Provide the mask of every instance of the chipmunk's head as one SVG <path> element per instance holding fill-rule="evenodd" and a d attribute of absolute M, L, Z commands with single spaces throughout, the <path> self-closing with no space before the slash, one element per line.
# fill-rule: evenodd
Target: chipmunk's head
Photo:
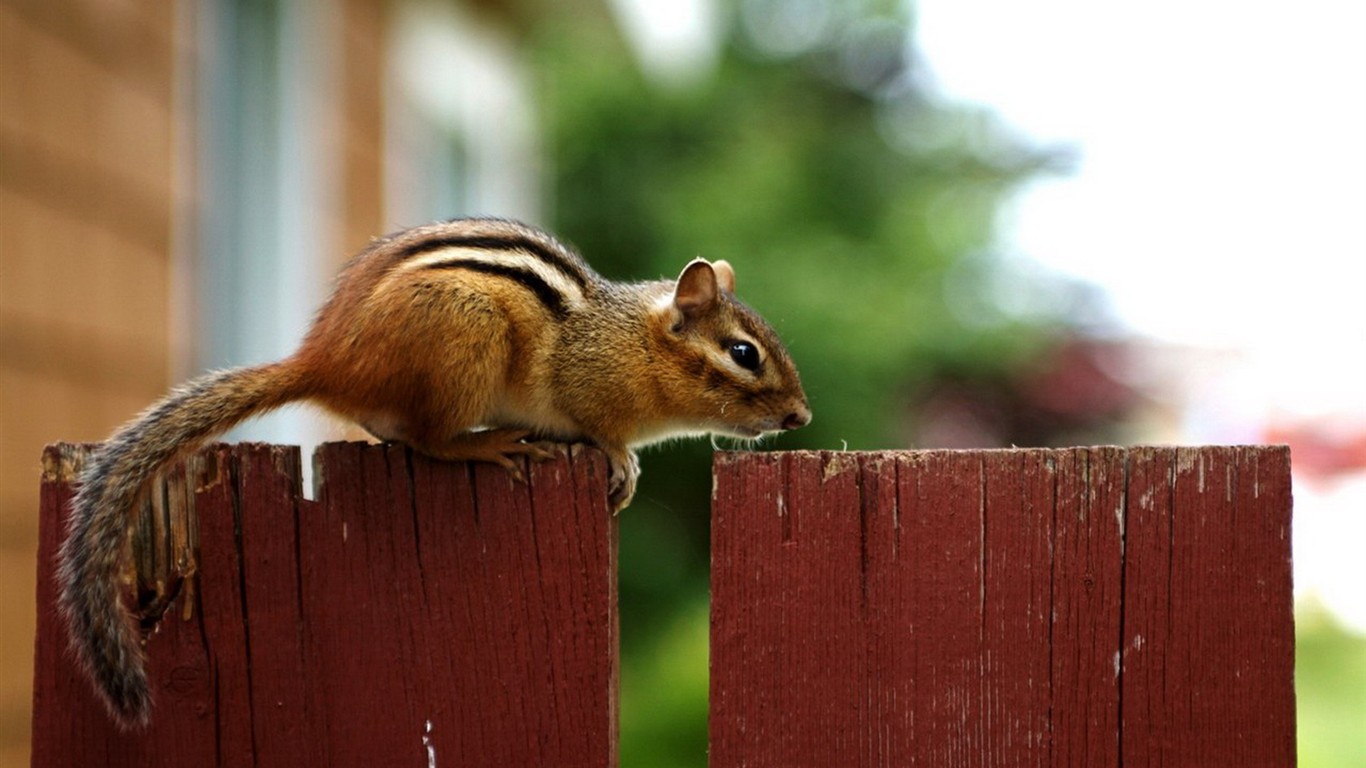
<path fill-rule="evenodd" d="M 746 438 L 802 427 L 811 421 L 811 413 L 795 365 L 772 327 L 756 312 L 735 298 L 735 272 L 727 262 L 696 259 L 683 269 L 667 301 L 658 308 L 663 343 L 678 365 L 665 375 L 681 379 L 668 385 L 671 391 L 687 393 L 689 402 L 675 404 L 685 416 L 688 428 Z"/>

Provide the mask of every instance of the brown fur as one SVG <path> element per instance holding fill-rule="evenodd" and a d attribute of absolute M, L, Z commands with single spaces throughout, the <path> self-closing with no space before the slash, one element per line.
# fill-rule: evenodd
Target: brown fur
<path fill-rule="evenodd" d="M 631 502 L 638 472 L 633 448 L 684 433 L 719 432 L 747 437 L 805 425 L 811 416 L 795 368 L 775 333 L 761 317 L 734 298 L 734 271 L 725 263 L 691 262 L 678 281 L 611 284 L 593 272 L 579 256 L 541 231 L 500 219 L 468 219 L 415 228 L 378 240 L 348 265 L 297 353 L 278 363 L 211 374 L 180 387 L 119 431 L 92 457 L 82 473 L 59 566 L 60 601 L 70 626 L 73 650 L 115 716 L 125 726 L 146 723 L 151 703 L 139 628 L 121 601 L 118 580 L 139 493 L 168 463 L 252 415 L 298 400 L 310 401 L 364 426 L 380 438 L 404 441 L 432 457 L 496 462 L 515 470 L 517 453 L 539 458 L 545 453 L 521 438 L 590 441 L 606 451 L 611 463 L 611 502 L 617 510 Z M 762 362 L 754 372 L 735 364 L 727 348 L 738 341 L 758 347 Z"/>

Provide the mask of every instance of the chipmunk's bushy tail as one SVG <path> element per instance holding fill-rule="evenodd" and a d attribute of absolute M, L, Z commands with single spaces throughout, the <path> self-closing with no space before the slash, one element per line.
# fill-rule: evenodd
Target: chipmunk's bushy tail
<path fill-rule="evenodd" d="M 294 369 L 287 362 L 211 373 L 178 388 L 121 429 L 88 458 L 81 471 L 57 570 L 60 606 L 68 623 L 72 652 L 89 675 L 115 719 L 126 728 L 146 724 L 150 713 L 151 698 L 139 625 L 123 601 L 120 577 L 128 550 L 128 532 L 135 519 L 139 496 L 149 481 L 170 462 L 249 417 L 305 397 Z"/>

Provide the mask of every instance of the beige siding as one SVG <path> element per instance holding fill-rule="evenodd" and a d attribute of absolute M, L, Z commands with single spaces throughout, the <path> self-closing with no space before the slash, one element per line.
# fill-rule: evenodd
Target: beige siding
<path fill-rule="evenodd" d="M 178 190 L 175 141 L 194 140 L 184 108 L 192 99 L 176 99 L 176 83 L 191 82 L 195 73 L 175 68 L 194 61 L 177 37 L 177 0 L 0 0 L 0 581 L 5 599 L 0 627 L 0 768 L 27 764 L 31 694 L 38 467 L 42 445 L 61 440 L 97 441 L 162 394 L 175 375 L 171 345 L 187 340 L 185 329 L 172 327 L 172 296 L 187 276 L 174 274 L 173 249 L 177 227 L 192 227 L 189 202 Z M 334 113 L 339 125 L 326 131 L 327 151 L 340 170 L 343 198 L 329 239 L 340 244 L 337 265 L 382 229 L 384 39 L 385 3 L 374 0 L 335 0 L 331 8 L 341 19 L 341 103 Z"/>
<path fill-rule="evenodd" d="M 38 462 L 43 444 L 58 440 L 96 440 L 158 395 L 168 383 L 168 308 L 173 197 L 172 158 L 173 3 L 169 0 L 129 2 L 54 2 L 50 0 L 0 0 L 0 579 L 5 594 L 4 619 L 0 623 L 0 765 L 27 765 L 31 695 Z"/>
<path fill-rule="evenodd" d="M 343 220 L 339 238 L 342 248 L 336 257 L 338 266 L 351 254 L 365 246 L 371 238 L 381 233 L 383 221 L 383 110 L 384 4 L 370 0 L 341 0 L 340 7 L 343 34 L 341 44 L 343 108 L 340 112 L 343 123 L 341 134 L 344 146 L 340 160 L 343 164 Z"/>

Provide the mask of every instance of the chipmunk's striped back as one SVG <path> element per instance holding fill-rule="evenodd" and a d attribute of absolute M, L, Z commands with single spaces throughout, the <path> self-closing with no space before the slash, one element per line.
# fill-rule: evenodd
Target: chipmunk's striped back
<path fill-rule="evenodd" d="M 403 232 L 399 239 L 383 242 L 381 260 L 389 266 L 384 279 L 389 280 L 420 270 L 465 270 L 505 278 L 520 284 L 529 291 L 556 317 L 562 319 L 571 311 L 583 308 L 586 295 L 596 290 L 602 280 L 577 253 L 547 234 L 515 222 L 499 219 L 466 219 Z"/>

